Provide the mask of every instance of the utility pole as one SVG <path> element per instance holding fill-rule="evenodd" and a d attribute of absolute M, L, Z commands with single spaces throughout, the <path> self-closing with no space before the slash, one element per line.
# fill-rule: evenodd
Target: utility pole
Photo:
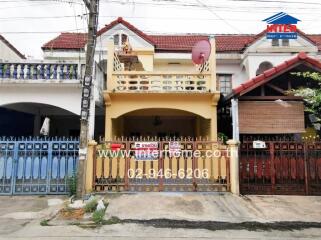
<path fill-rule="evenodd" d="M 79 156 L 77 176 L 77 194 L 76 192 L 78 198 L 82 197 L 85 193 L 86 164 L 87 151 L 88 135 L 88 118 L 90 114 L 96 114 L 89 112 L 90 108 L 90 101 L 94 101 L 94 98 L 92 98 L 92 86 L 94 57 L 96 44 L 96 39 L 98 20 L 99 0 L 83 0 L 89 12 L 88 31 L 86 57 L 85 74 L 82 85 L 81 113 L 80 128 L 80 137 Z"/>

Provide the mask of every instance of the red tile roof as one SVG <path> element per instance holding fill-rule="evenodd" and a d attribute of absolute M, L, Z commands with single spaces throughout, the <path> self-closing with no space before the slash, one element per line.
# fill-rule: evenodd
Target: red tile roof
<path fill-rule="evenodd" d="M 279 74 L 284 72 L 294 67 L 294 65 L 300 62 L 304 63 L 305 62 L 306 62 L 316 67 L 321 70 L 321 62 L 317 59 L 307 56 L 307 54 L 301 51 L 298 55 L 272 68 L 265 71 L 261 74 L 243 83 L 237 87 L 233 89 L 232 93 L 226 97 L 226 99 L 230 99 L 235 96 L 240 96 L 271 80 Z"/>
<path fill-rule="evenodd" d="M 152 44 L 154 44 L 154 43 L 150 37 L 146 34 L 141 31 L 134 26 L 129 23 L 130 22 L 125 21 L 122 17 L 118 17 L 117 19 L 113 21 L 109 24 L 107 25 L 103 28 L 98 31 L 97 34 L 99 36 L 106 32 L 118 24 L 122 24 L 135 33 L 139 36 L 141 37 L 148 42 Z"/>
<path fill-rule="evenodd" d="M 208 36 L 196 35 L 150 35 L 150 37 L 153 41 L 155 45 L 156 50 L 161 51 L 167 50 L 180 51 L 191 51 L 191 50 L 195 43 L 201 40 L 209 39 L 208 38 Z"/>
<path fill-rule="evenodd" d="M 216 44 L 216 51 L 219 52 L 241 52 L 246 48 L 247 44 L 255 39 L 255 35 L 240 35 L 234 34 L 236 35 L 219 35 L 215 36 Z"/>
<path fill-rule="evenodd" d="M 203 35 L 150 35 L 151 39 L 155 42 L 155 51 L 178 51 L 191 52 L 192 49 L 196 42 L 209 38 L 209 36 Z M 216 52 L 237 52 L 242 51 L 247 43 L 254 38 L 254 35 L 215 35 L 216 45 Z"/>
<path fill-rule="evenodd" d="M 319 51 L 321 51 L 321 34 L 310 34 L 312 35 L 308 35 L 311 40 L 313 40 L 318 48 Z"/>
<path fill-rule="evenodd" d="M 85 47 L 87 40 L 87 33 L 75 33 L 63 32 L 58 36 L 54 39 L 46 43 L 42 46 L 42 49 L 69 49 L 73 50 L 77 49 L 82 49 Z"/>
<path fill-rule="evenodd" d="M 151 44 L 155 46 L 155 51 L 172 52 L 190 52 L 195 43 L 200 40 L 207 39 L 208 35 L 194 35 L 190 34 L 184 35 L 147 35 L 120 17 L 98 31 L 97 34 L 99 36 L 106 32 L 118 24 L 122 24 Z M 255 35 L 253 34 L 236 34 L 226 35 L 218 34 L 214 35 L 216 40 L 216 52 L 241 52 L 256 40 L 264 35 L 266 31 L 262 31 L 261 33 Z M 87 37 L 86 33 L 61 33 L 60 35 L 42 46 L 42 49 L 83 49 L 85 46 Z M 299 34 L 318 46 L 318 47 L 321 52 L 321 35 L 309 35 L 298 30 Z"/>
<path fill-rule="evenodd" d="M 14 52 L 22 59 L 26 59 L 25 55 L 24 55 L 18 50 L 6 39 L 1 35 L 0 36 L 0 41 L 1 41 L 5 44 Z"/>

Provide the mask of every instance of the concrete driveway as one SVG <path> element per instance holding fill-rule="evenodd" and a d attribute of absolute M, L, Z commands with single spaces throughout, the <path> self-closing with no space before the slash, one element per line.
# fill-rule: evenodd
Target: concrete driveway
<path fill-rule="evenodd" d="M 115 216 L 121 219 L 170 219 L 196 221 L 240 222 L 248 221 L 263 222 L 295 221 L 308 222 L 321 222 L 321 197 L 317 196 L 245 196 L 238 196 L 228 193 L 141 193 L 137 194 L 133 194 L 111 195 L 107 212 L 107 217 Z"/>

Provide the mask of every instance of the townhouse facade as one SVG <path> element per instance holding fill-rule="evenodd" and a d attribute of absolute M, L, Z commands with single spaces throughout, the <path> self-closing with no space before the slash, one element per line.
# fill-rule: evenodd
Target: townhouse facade
<path fill-rule="evenodd" d="M 266 40 L 265 31 L 251 35 L 223 35 L 217 34 L 211 35 L 147 35 L 123 19 L 119 18 L 102 28 L 98 33 L 98 37 L 95 58 L 107 80 L 101 90 L 97 92 L 96 101 L 106 105 L 105 115 L 108 116 L 107 111 L 113 112 L 114 105 L 119 113 L 105 121 L 106 139 L 116 136 L 188 136 L 192 137 L 205 136 L 215 140 L 218 131 L 232 137 L 239 139 L 239 134 L 282 134 L 281 129 L 272 131 L 241 131 L 237 130 L 235 121 L 233 126 L 231 102 L 226 109 L 227 100 L 234 100 L 228 96 L 242 84 L 266 71 L 295 57 L 301 52 L 305 52 L 309 57 L 320 59 L 320 35 L 308 35 L 298 30 L 298 39 Z M 83 59 L 86 41 L 86 34 L 62 33 L 61 35 L 45 44 L 43 48 L 45 59 Z M 191 50 L 198 41 L 212 39 L 212 55 L 208 62 L 208 71 L 201 73 L 196 65 L 192 63 Z M 131 94 L 144 99 L 152 96 L 156 97 L 157 93 L 168 94 L 182 102 L 187 102 L 178 96 L 187 97 L 189 92 L 195 98 L 184 107 L 176 106 L 180 113 L 176 112 L 172 99 L 169 104 L 164 100 L 171 99 L 160 95 L 159 104 L 154 106 L 148 103 L 159 101 L 153 98 L 143 103 L 136 102 L 132 99 L 124 100 Z M 211 94 L 212 106 L 219 106 L 217 115 L 217 107 L 206 109 L 199 107 L 191 107 L 203 97 Z M 283 134 L 303 133 L 302 124 L 296 128 Z M 191 79 L 192 86 L 177 85 L 180 79 L 184 83 Z M 122 50 L 127 42 L 132 50 L 126 54 Z M 162 83 L 168 80 L 169 85 L 153 85 L 154 80 L 158 80 Z M 130 108 L 128 103 L 133 103 L 138 108 Z M 174 115 L 182 115 L 185 110 L 186 119 Z M 173 127 L 171 119 L 178 123 Z M 198 81 L 200 77 L 206 79 L 205 81 Z M 190 110 L 194 116 L 187 116 Z M 137 120 L 144 124 L 139 127 Z M 139 113 L 139 107 L 145 114 Z M 124 101 L 123 105 L 119 106 L 120 101 Z M 148 115 L 144 109 L 149 109 Z M 225 104 L 218 104 L 219 100 Z M 150 109 L 159 109 L 154 112 Z M 112 54 L 109 49 L 114 49 Z M 110 56 L 115 55 L 115 60 Z M 117 85 L 120 81 L 124 84 Z M 124 112 L 120 110 L 128 108 Z M 100 116 L 104 114 L 100 110 Z M 206 76 L 201 74 L 211 74 Z M 163 129 L 159 126 L 163 124 Z"/>
<path fill-rule="evenodd" d="M 161 148 L 168 149 L 172 144 L 180 141 L 183 149 L 199 150 L 204 153 L 207 149 L 221 148 L 216 142 L 222 140 L 222 136 L 235 140 L 231 147 L 235 149 L 237 141 L 245 139 L 268 139 L 282 137 L 300 141 L 309 128 L 309 135 L 317 136 L 319 130 L 317 126 L 305 112 L 303 98 L 287 94 L 288 90 L 308 85 L 302 77 L 294 77 L 292 72 L 321 71 L 321 35 L 308 35 L 298 30 L 298 39 L 284 40 L 267 40 L 264 31 L 258 34 L 208 35 L 187 34 L 183 35 L 150 35 L 143 32 L 122 18 L 118 18 L 98 31 L 95 58 L 92 94 L 89 121 L 89 139 L 100 139 L 104 145 L 97 146 L 90 141 L 88 156 L 86 190 L 95 190 L 126 189 L 145 189 L 202 191 L 226 190 L 238 193 L 238 168 L 243 173 L 240 187 L 244 193 L 258 193 L 260 188 L 263 193 L 275 193 L 275 172 L 267 169 L 270 163 L 265 162 L 267 151 L 260 166 L 253 162 L 252 142 L 245 142 L 241 149 L 246 157 L 237 162 L 225 156 L 219 159 L 202 157 L 194 158 L 160 158 L 155 162 L 134 163 L 125 158 L 93 157 L 96 153 L 95 149 L 130 149 L 138 142 L 151 142 Z M 79 136 L 79 124 L 81 108 L 81 84 L 84 72 L 86 43 L 86 33 L 63 33 L 43 45 L 43 60 L 32 60 L 11 58 L 17 52 L 9 46 L 11 53 L 6 53 L 0 63 L 0 109 L 3 113 L 0 122 L 1 135 L 5 137 L 2 143 L 0 173 L 12 165 L 15 170 L 8 179 L 4 173 L 0 179 L 0 193 L 65 193 L 67 189 L 67 177 L 76 169 L 77 155 L 77 145 L 74 140 L 62 141 L 61 139 Z M 169 179 L 159 178 L 155 181 L 149 177 L 136 181 L 128 178 L 127 171 L 141 169 L 146 175 L 151 168 L 157 171 L 166 167 L 171 168 L 172 173 L 183 169 L 186 173 L 189 166 L 193 170 L 210 171 L 205 179 L 188 179 L 185 174 L 183 180 L 173 176 Z M 43 160 L 38 156 L 49 149 L 40 142 L 20 142 L 11 146 L 8 137 L 39 136 L 42 123 L 47 116 L 50 120 L 49 136 L 59 137 L 51 143 L 50 152 Z M 313 163 L 315 167 L 311 187 L 295 174 L 287 176 L 294 193 L 319 193 L 321 174 L 319 170 L 320 158 L 315 158 Z M 204 40 L 209 41 L 211 54 L 203 65 L 195 65 L 192 60 L 192 50 L 196 43 Z M 303 151 L 303 145 L 293 145 L 289 143 L 286 148 Z M 294 166 L 290 165 L 285 168 L 298 169 L 302 159 Z M 15 155 L 22 156 L 16 165 L 13 160 Z M 292 184 L 293 176 L 299 181 Z M 35 184 L 32 179 L 37 171 Z"/>

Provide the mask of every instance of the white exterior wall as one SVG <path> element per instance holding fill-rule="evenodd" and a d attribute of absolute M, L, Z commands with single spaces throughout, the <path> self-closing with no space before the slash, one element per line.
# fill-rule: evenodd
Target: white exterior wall
<path fill-rule="evenodd" d="M 39 83 L 35 84 L 31 83 L 0 83 L 0 106 L 2 106 L 17 103 L 38 103 L 50 105 L 58 107 L 66 110 L 77 115 L 81 114 L 80 113 L 81 97 L 81 86 L 78 80 L 78 83 L 56 83 L 58 84 L 50 83 Z"/>
<path fill-rule="evenodd" d="M 231 74 L 232 76 L 232 86 L 233 88 L 237 86 L 243 82 L 247 80 L 244 79 L 247 79 L 247 75 L 240 63 L 231 63 L 223 62 L 222 64 L 220 60 L 217 60 L 217 66 L 216 71 L 217 69 L 217 74 Z"/>
<path fill-rule="evenodd" d="M 2 41 L 0 39 L 0 60 L 9 61 L 17 61 L 23 59 L 18 55 L 11 49 Z"/>
<path fill-rule="evenodd" d="M 43 57 L 45 60 L 49 60 L 66 61 L 78 61 L 82 62 L 85 61 L 85 52 L 73 51 L 55 50 L 49 50 L 45 49 L 47 50 L 43 50 Z"/>

